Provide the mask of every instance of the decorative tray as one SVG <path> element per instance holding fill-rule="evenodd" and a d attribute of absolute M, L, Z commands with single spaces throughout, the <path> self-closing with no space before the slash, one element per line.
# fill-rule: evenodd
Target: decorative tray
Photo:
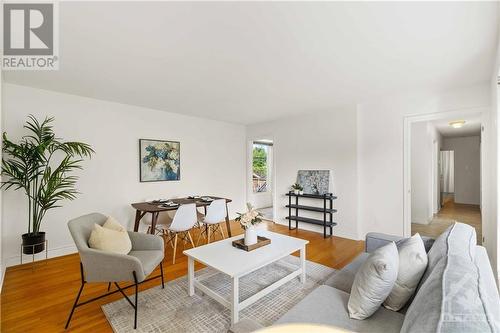
<path fill-rule="evenodd" d="M 263 246 L 265 246 L 271 243 L 271 239 L 266 238 L 261 236 L 256 237 L 258 238 L 257 243 L 248 246 L 244 244 L 244 237 L 240 239 L 232 241 L 232 246 L 246 251 L 250 251 L 254 250 Z"/>

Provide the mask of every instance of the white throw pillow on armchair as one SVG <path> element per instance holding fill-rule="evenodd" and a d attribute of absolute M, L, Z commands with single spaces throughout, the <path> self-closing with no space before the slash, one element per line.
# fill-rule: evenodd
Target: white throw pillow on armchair
<path fill-rule="evenodd" d="M 88 241 L 89 247 L 95 249 L 121 254 L 127 254 L 131 251 L 132 247 L 131 241 L 127 231 L 115 220 L 110 217 L 103 226 L 95 224 Z"/>
<path fill-rule="evenodd" d="M 369 317 L 378 310 L 392 290 L 398 275 L 399 257 L 396 243 L 392 242 L 375 250 L 366 260 L 356 274 L 351 290 L 348 306 L 349 316 L 354 319 L 365 319 Z"/>
<path fill-rule="evenodd" d="M 117 231 L 126 231 L 126 230 L 116 219 L 111 216 L 109 216 L 105 223 L 103 225 L 104 228 L 106 228 Z"/>
<path fill-rule="evenodd" d="M 423 241 L 418 233 L 409 238 L 404 240 L 397 245 L 399 254 L 399 265 L 398 276 L 393 289 L 383 304 L 386 308 L 394 311 L 398 311 L 405 306 L 408 301 L 413 295 L 427 267 L 428 259 Z"/>

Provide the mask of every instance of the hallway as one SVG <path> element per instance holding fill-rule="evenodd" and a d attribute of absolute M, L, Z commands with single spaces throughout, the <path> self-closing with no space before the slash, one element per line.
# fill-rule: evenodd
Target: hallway
<path fill-rule="evenodd" d="M 426 225 L 414 223 L 412 223 L 411 228 L 412 234 L 418 233 L 423 236 L 428 236 L 434 238 L 438 237 L 445 229 L 455 221 L 465 223 L 470 225 L 476 229 L 477 239 L 477 243 L 478 245 L 482 244 L 481 212 L 478 205 L 460 204 L 456 204 L 454 201 L 453 195 L 445 196 L 443 208 L 435 215 L 430 223 Z"/>
<path fill-rule="evenodd" d="M 263 208 L 260 208 L 256 210 L 262 214 L 262 218 L 269 221 L 273 221 L 274 223 L 273 208 L 274 207 L 267 207 Z"/>

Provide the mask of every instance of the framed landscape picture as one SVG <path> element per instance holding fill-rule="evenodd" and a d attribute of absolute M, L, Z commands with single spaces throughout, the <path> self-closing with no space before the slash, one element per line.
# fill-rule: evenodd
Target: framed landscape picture
<path fill-rule="evenodd" d="M 169 181 L 176 181 L 180 180 L 180 142 L 148 139 L 139 139 L 140 159 L 140 182 Z"/>

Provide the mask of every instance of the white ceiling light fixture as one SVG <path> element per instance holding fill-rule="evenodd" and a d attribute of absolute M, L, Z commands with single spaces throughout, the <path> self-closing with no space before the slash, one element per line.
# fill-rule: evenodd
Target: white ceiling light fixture
<path fill-rule="evenodd" d="M 449 126 L 450 126 L 457 129 L 463 127 L 466 122 L 464 121 L 466 120 L 455 120 L 457 121 L 453 121 L 449 122 Z"/>

